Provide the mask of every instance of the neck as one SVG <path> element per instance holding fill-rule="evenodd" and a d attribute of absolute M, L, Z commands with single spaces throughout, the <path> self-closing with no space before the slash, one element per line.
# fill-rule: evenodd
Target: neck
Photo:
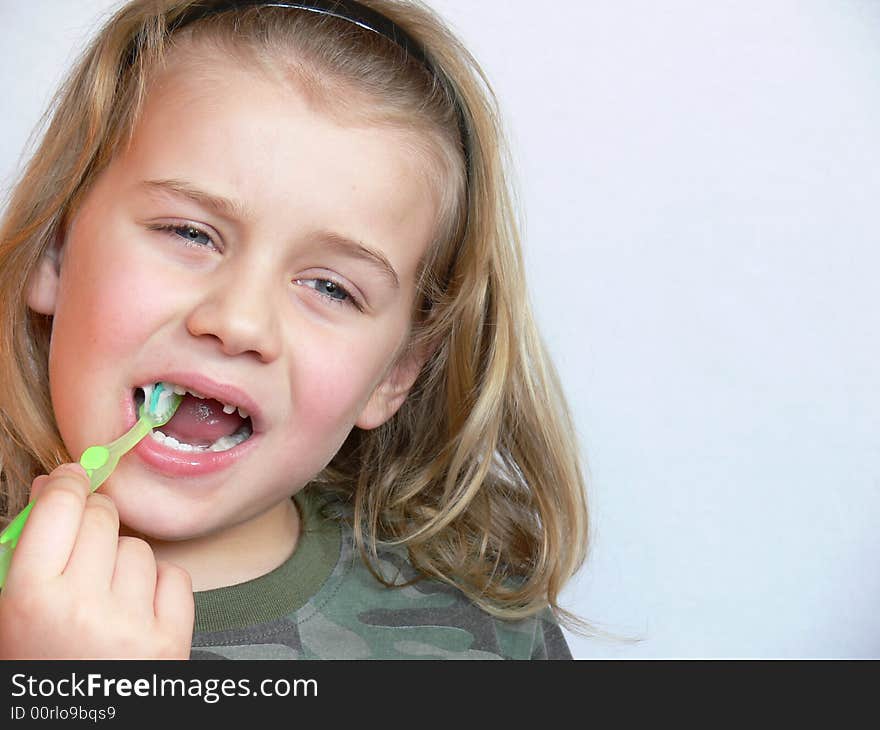
<path fill-rule="evenodd" d="M 173 563 L 185 569 L 191 576 L 194 591 L 203 591 L 241 583 L 257 578 L 277 568 L 293 553 L 299 537 L 300 521 L 297 509 L 292 499 L 286 499 L 259 516 L 240 525 L 233 526 L 219 533 L 178 542 L 149 540 L 157 559 Z M 217 555 L 223 555 L 223 561 L 217 560 Z"/>

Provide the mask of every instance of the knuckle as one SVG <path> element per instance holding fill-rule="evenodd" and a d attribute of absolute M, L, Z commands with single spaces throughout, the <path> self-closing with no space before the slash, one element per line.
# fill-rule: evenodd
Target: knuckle
<path fill-rule="evenodd" d="M 115 513 L 116 509 L 114 503 L 107 495 L 97 492 L 89 495 L 87 499 L 88 503 L 93 506 L 109 510 Z"/>
<path fill-rule="evenodd" d="M 55 509 L 66 511 L 82 511 L 84 505 L 86 494 L 85 490 L 80 489 L 78 485 L 67 480 L 57 480 L 48 484 L 39 501 L 45 505 L 50 505 Z"/>
<path fill-rule="evenodd" d="M 118 548 L 119 552 L 125 553 L 129 556 L 143 560 L 154 560 L 154 554 L 150 545 L 143 539 L 131 536 L 119 536 Z"/>
<path fill-rule="evenodd" d="M 118 525 L 119 518 L 117 510 L 114 504 L 106 495 L 98 494 L 92 494 L 87 498 L 86 505 L 86 509 L 89 514 L 90 519 L 97 520 L 106 525 Z"/>
<path fill-rule="evenodd" d="M 65 463 L 53 470 L 49 476 L 52 481 L 63 481 L 78 485 L 80 488 L 88 490 L 89 486 L 89 479 L 85 471 L 79 464 L 73 463 Z"/>
<path fill-rule="evenodd" d="M 191 577 L 188 571 L 173 563 L 163 561 L 159 561 L 158 566 L 163 579 L 180 586 L 181 592 L 191 593 L 192 587 Z"/>
<path fill-rule="evenodd" d="M 91 508 L 101 510 L 116 515 L 117 513 L 115 505 L 111 499 L 105 495 L 98 493 L 93 493 L 88 496 L 87 501 L 87 505 Z"/>

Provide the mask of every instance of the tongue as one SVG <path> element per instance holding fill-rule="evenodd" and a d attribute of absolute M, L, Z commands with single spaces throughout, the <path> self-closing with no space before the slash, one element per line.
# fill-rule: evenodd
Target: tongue
<path fill-rule="evenodd" d="M 231 435 L 242 425 L 243 421 L 236 411 L 229 415 L 223 412 L 223 404 L 213 399 L 199 399 L 187 393 L 172 419 L 164 426 L 159 429 L 168 436 L 172 436 L 181 442 L 197 446 L 209 446 L 221 437 Z"/>

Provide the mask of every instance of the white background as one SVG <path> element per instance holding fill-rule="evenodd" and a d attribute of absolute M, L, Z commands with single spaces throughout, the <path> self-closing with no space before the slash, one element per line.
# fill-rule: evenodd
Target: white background
<path fill-rule="evenodd" d="M 880 657 L 880 446 L 880 424 L 877 201 L 880 188 L 880 4 L 871 0 L 721 0 L 619 1 L 433 0 L 482 62 L 505 108 L 526 222 L 525 241 L 532 299 L 574 411 L 589 477 L 594 531 L 591 558 L 564 594 L 564 604 L 598 626 L 640 641 L 626 643 L 567 635 L 575 657 Z M 30 131 L 75 52 L 111 0 L 0 0 L 0 185 L 9 186 Z"/>

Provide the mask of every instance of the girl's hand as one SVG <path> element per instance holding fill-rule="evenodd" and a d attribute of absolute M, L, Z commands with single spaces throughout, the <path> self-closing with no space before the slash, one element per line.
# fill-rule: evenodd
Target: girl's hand
<path fill-rule="evenodd" d="M 89 481 L 79 464 L 65 464 L 33 481 L 34 495 L 39 494 L 17 545 L 0 600 L 0 658 L 155 658 L 188 659 L 195 617 L 190 576 L 179 567 L 156 560 L 150 546 L 141 539 L 119 536 L 119 517 L 113 502 L 102 493 L 89 494 Z"/>

